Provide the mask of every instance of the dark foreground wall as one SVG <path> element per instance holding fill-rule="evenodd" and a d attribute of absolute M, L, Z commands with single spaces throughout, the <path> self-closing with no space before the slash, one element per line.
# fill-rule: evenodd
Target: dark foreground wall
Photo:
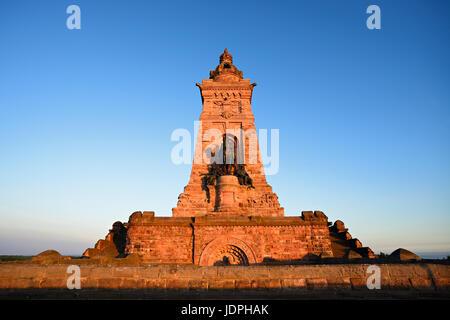
<path fill-rule="evenodd" d="M 366 284 L 367 279 L 371 274 L 366 272 L 370 264 L 303 265 L 279 266 L 229 266 L 203 267 L 188 265 L 104 265 L 88 264 L 80 261 L 81 289 L 154 289 L 166 291 L 194 290 L 207 291 L 221 290 L 238 292 L 242 290 L 253 291 L 265 290 L 281 292 L 325 290 L 368 291 Z M 450 266 L 441 264 L 413 263 L 409 264 L 380 264 L 381 278 L 381 289 L 386 290 L 398 289 L 409 291 L 450 291 Z M 5 291 L 54 288 L 67 290 L 67 281 L 70 275 L 67 270 L 70 265 L 76 265 L 77 260 L 65 264 L 45 265 L 26 263 L 0 263 L 0 290 Z"/>

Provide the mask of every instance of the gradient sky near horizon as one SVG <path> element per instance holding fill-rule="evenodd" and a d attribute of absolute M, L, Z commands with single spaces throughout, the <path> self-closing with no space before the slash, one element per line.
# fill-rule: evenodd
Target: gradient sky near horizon
<path fill-rule="evenodd" d="M 225 46 L 233 56 L 235 65 L 258 86 L 254 90 L 252 106 L 257 128 L 280 129 L 280 170 L 268 179 L 287 215 L 300 215 L 301 210 L 323 210 L 330 221 L 343 220 L 352 235 L 374 250 L 389 253 L 399 247 L 430 255 L 450 255 L 450 41 L 449 1 L 443 1 L 175 1 L 38 1 L 4 0 L 0 5 L 0 254 L 36 254 L 47 249 L 55 249 L 64 254 L 79 254 L 105 236 L 114 221 L 127 221 L 130 214 L 138 210 L 150 210 L 161 216 L 169 216 L 189 178 L 190 165 L 173 165 L 169 156 L 175 143 L 169 139 L 174 129 L 185 128 L 192 132 L 201 111 L 201 100 L 196 83 L 209 76 Z M 81 7 L 81 30 L 68 30 L 66 9 L 71 3 Z M 381 8 L 381 30 L 368 30 L 366 8 L 375 3 Z"/>

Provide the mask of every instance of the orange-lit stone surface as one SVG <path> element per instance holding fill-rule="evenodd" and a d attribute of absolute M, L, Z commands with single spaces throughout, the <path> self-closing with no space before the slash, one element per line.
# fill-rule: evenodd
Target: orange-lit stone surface
<path fill-rule="evenodd" d="M 203 185 L 201 174 L 207 172 L 208 164 L 205 160 L 205 150 L 215 142 L 214 137 L 208 138 L 208 130 L 218 130 L 222 134 L 229 133 L 233 134 L 239 138 L 238 149 L 242 151 L 247 171 L 253 180 L 254 190 L 244 186 L 238 186 L 235 204 L 236 210 L 226 214 L 244 215 L 283 216 L 284 212 L 279 203 L 277 195 L 272 192 L 272 187 L 267 184 L 261 160 L 251 105 L 253 90 L 256 84 L 251 84 L 250 79 L 242 79 L 242 74 L 233 64 L 232 56 L 226 50 L 220 57 L 220 64 L 215 70 L 210 72 L 210 79 L 204 79 L 201 84 L 196 84 L 200 89 L 203 107 L 200 117 L 201 125 L 197 137 L 194 159 L 189 182 L 180 196 L 177 205 L 173 210 L 173 217 L 189 217 L 207 214 L 216 215 L 221 213 L 215 211 L 216 201 L 216 188 Z M 244 138 L 239 134 L 240 130 L 247 134 Z"/>
<path fill-rule="evenodd" d="M 126 253 L 137 253 L 144 261 L 167 263 L 191 263 L 201 265 L 242 264 L 252 264 L 267 261 L 284 261 L 304 259 L 320 256 L 332 257 L 327 217 L 320 211 L 306 213 L 296 217 L 285 217 L 277 196 L 267 183 L 261 160 L 251 105 L 253 90 L 256 84 L 251 84 L 250 79 L 243 79 L 243 74 L 234 66 L 231 54 L 226 49 L 220 57 L 220 64 L 210 74 L 210 79 L 205 79 L 199 85 L 203 106 L 200 118 L 201 124 L 197 137 L 195 153 L 189 182 L 180 196 L 172 217 L 155 217 L 152 212 L 134 213 L 128 223 L 128 238 Z M 216 153 L 220 143 L 220 137 L 228 133 L 236 137 L 236 149 L 241 150 L 246 171 L 252 179 L 254 188 L 239 184 L 238 179 L 233 176 L 223 176 L 218 178 L 215 185 L 206 185 L 201 175 L 209 170 L 205 149 L 209 148 Z M 214 128 L 219 134 L 219 139 L 208 138 L 208 132 Z M 218 142 L 216 146 L 210 147 L 213 142 Z"/>
<path fill-rule="evenodd" d="M 127 253 L 137 253 L 144 261 L 151 262 L 192 263 L 205 266 L 210 265 L 235 264 L 252 264 L 267 261 L 283 261 L 307 259 L 313 256 L 321 256 L 332 257 L 327 218 L 320 211 L 308 218 L 300 217 L 227 216 L 167 217 L 155 217 L 150 213 L 135 212 L 130 218 L 128 225 L 128 238 Z"/>
<path fill-rule="evenodd" d="M 4 289 L 40 289 L 59 288 L 67 291 L 67 281 L 70 275 L 66 272 L 68 266 L 75 263 L 80 266 L 81 284 L 81 289 L 147 289 L 172 290 L 204 290 L 211 291 L 215 290 L 268 289 L 287 291 L 296 290 L 316 290 L 331 289 L 360 290 L 367 293 L 374 290 L 368 290 L 367 285 L 368 276 L 367 272 L 368 264 L 311 265 L 271 266 L 249 266 L 205 267 L 190 265 L 124 265 L 120 264 L 102 265 L 91 263 L 88 258 L 81 261 L 67 261 L 63 263 L 45 265 L 26 262 L 14 263 L 0 262 L 0 295 Z M 412 292 L 443 292 L 448 295 L 450 284 L 450 266 L 442 264 L 412 263 L 408 264 L 381 264 L 381 290 L 408 290 Z"/>
<path fill-rule="evenodd" d="M 117 251 L 123 256 L 133 254 L 146 263 L 182 263 L 206 266 L 234 264 L 248 265 L 267 262 L 307 260 L 327 257 L 346 258 L 375 258 L 373 252 L 351 237 L 342 221 L 337 221 L 333 227 L 322 211 L 303 211 L 300 216 L 286 217 L 271 186 L 267 183 L 262 164 L 251 105 L 253 90 L 256 84 L 252 84 L 234 64 L 231 54 L 226 50 L 220 56 L 220 63 L 201 84 L 197 84 L 200 90 L 203 107 L 200 117 L 201 124 L 198 129 L 194 159 L 188 184 L 180 195 L 172 217 L 156 217 L 153 211 L 134 212 L 127 223 L 116 222 L 105 240 L 101 240 L 91 249 L 86 250 L 84 256 L 90 258 L 113 256 L 116 251 L 104 249 L 116 246 L 125 249 Z M 231 136 L 235 169 L 238 161 L 245 164 L 245 172 L 253 183 L 247 184 L 231 173 L 217 176 L 209 183 L 203 174 L 207 173 L 214 155 L 229 152 L 224 141 Z"/>

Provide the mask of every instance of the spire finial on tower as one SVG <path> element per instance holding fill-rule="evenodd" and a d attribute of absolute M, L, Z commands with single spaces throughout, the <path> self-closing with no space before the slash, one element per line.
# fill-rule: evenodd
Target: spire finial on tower
<path fill-rule="evenodd" d="M 223 52 L 220 56 L 220 62 L 218 66 L 214 70 L 210 72 L 210 78 L 216 81 L 235 81 L 243 78 L 242 71 L 239 71 L 233 64 L 233 59 L 232 55 L 228 51 L 226 47 Z"/>
<path fill-rule="evenodd" d="M 232 55 L 228 52 L 227 48 L 225 48 L 223 53 L 220 56 L 220 63 L 224 62 L 222 61 L 228 61 L 226 62 L 232 63 L 233 59 L 232 60 Z"/>

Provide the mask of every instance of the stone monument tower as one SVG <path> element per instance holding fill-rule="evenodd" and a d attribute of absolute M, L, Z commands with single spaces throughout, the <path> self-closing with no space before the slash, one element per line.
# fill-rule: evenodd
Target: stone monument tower
<path fill-rule="evenodd" d="M 92 258 L 106 253 L 119 257 L 135 254 L 145 263 L 181 263 L 202 265 L 253 264 L 283 261 L 287 263 L 318 258 L 351 256 L 372 257 L 373 253 L 369 248 L 363 247 L 359 240 L 352 238 L 344 224 L 338 220 L 331 228 L 326 215 L 320 211 L 302 211 L 300 216 L 285 217 L 277 196 L 267 183 L 261 160 L 251 104 L 253 90 L 256 84 L 251 84 L 249 79 L 243 79 L 243 73 L 234 66 L 231 54 L 225 49 L 219 64 L 210 74 L 210 78 L 197 85 L 200 89 L 203 104 L 190 179 L 170 217 L 156 217 L 153 211 L 134 212 L 126 223 L 116 222 L 105 240 L 99 240 L 94 248 L 88 248 L 82 256 Z"/>
<path fill-rule="evenodd" d="M 210 74 L 210 78 L 197 85 L 200 89 L 203 106 L 197 138 L 193 165 L 189 182 L 180 196 L 177 207 L 173 209 L 173 217 L 190 216 L 197 216 L 206 214 L 215 215 L 242 215 L 283 216 L 284 212 L 279 203 L 277 195 L 272 192 L 271 186 L 267 184 L 261 160 L 251 104 L 253 90 L 256 84 L 251 84 L 250 79 L 243 79 L 243 74 L 233 63 L 232 55 L 225 49 L 220 56 L 220 64 Z M 237 179 L 232 174 L 227 177 L 218 177 L 216 185 L 208 185 L 204 174 L 210 171 L 210 166 L 215 160 L 219 162 L 232 164 L 236 163 L 243 164 L 242 168 L 252 180 L 252 186 L 245 185 Z M 232 156 L 227 159 L 223 156 L 226 149 L 230 151 L 225 153 Z"/>

